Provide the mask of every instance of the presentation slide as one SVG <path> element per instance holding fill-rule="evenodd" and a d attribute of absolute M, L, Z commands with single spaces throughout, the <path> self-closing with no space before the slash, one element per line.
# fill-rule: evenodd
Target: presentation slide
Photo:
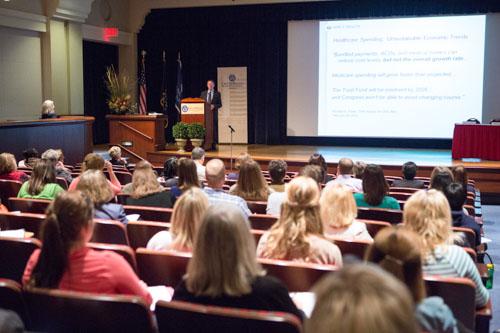
<path fill-rule="evenodd" d="M 409 138 L 452 138 L 453 124 L 473 117 L 481 120 L 482 113 L 485 30 L 485 15 L 475 16 L 437 17 L 336 21 L 319 21 L 318 105 L 317 136 Z"/>

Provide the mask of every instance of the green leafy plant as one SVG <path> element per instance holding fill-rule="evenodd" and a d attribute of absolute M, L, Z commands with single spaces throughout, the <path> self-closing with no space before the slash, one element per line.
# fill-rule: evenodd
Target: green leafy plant
<path fill-rule="evenodd" d="M 176 139 L 187 139 L 189 138 L 188 133 L 189 124 L 183 122 L 179 122 L 174 125 L 173 124 L 172 131 L 173 137 Z"/>
<path fill-rule="evenodd" d="M 191 139 L 204 139 L 205 135 L 205 129 L 203 125 L 199 123 L 193 123 L 188 125 L 188 137 Z"/>

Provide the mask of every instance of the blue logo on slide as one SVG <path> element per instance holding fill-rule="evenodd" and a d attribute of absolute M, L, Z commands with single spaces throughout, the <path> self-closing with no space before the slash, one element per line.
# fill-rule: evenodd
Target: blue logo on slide
<path fill-rule="evenodd" d="M 183 105 L 181 109 L 181 111 L 185 113 L 189 111 L 189 109 L 187 105 Z"/>
<path fill-rule="evenodd" d="M 229 77 L 229 81 L 234 82 L 236 80 L 236 76 L 234 74 L 230 74 Z"/>

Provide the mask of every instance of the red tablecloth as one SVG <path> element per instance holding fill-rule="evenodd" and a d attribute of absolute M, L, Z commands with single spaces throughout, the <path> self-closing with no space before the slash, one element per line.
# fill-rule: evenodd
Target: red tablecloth
<path fill-rule="evenodd" d="M 490 125 L 480 125 L 456 124 L 454 130 L 452 149 L 452 159 L 473 158 L 478 158 L 488 160 L 493 160 L 500 161 L 500 126 Z"/>

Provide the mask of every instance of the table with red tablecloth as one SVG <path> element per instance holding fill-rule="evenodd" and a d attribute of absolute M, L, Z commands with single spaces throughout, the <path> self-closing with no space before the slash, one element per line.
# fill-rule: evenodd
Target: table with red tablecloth
<path fill-rule="evenodd" d="M 460 124 L 456 124 L 454 130 L 452 149 L 452 159 L 473 158 L 478 158 L 486 160 L 491 160 L 500 161 L 500 126 L 492 125 Z"/>

